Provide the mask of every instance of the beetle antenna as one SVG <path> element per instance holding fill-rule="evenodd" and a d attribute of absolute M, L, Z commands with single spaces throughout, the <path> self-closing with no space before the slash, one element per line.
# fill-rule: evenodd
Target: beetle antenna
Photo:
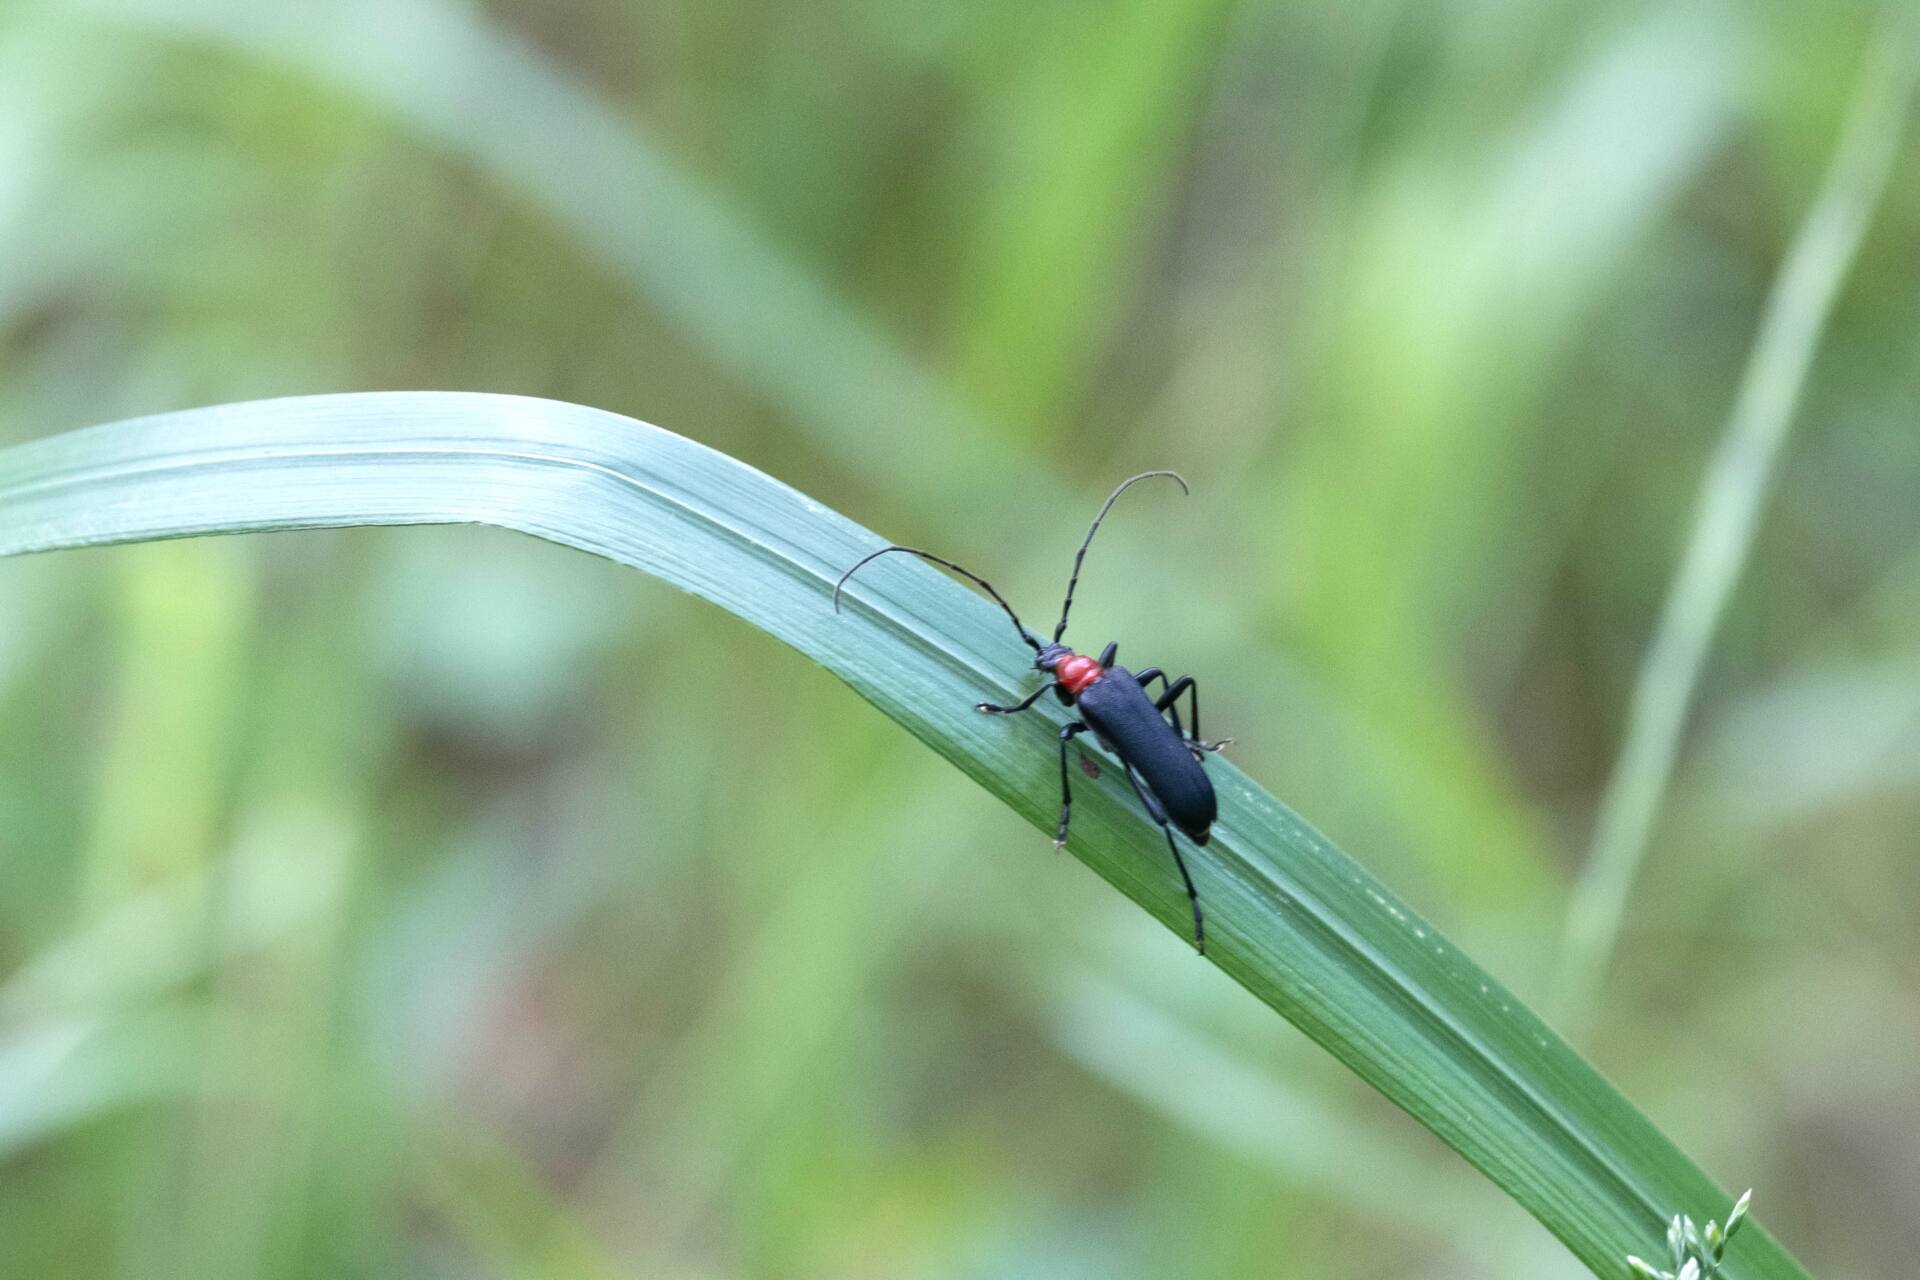
<path fill-rule="evenodd" d="M 1060 619 L 1052 638 L 1058 644 L 1066 629 L 1075 590 L 1085 556 L 1095 534 L 1109 511 L 1123 492 L 1140 480 L 1160 476 L 1172 478 L 1181 488 L 1184 494 L 1189 492 L 1186 481 L 1172 470 L 1156 470 L 1137 474 L 1123 481 L 1111 494 L 1100 509 L 1076 555 Z"/>
<path fill-rule="evenodd" d="M 902 545 L 890 545 L 867 555 L 846 571 L 835 585 L 833 596 L 833 607 L 838 613 L 841 588 L 859 569 L 878 557 L 893 552 L 907 552 L 958 573 L 980 587 L 1005 611 L 1016 627 L 1022 640 L 1038 653 L 1044 647 L 1024 626 L 1012 608 L 986 580 L 952 562 L 920 549 Z"/>

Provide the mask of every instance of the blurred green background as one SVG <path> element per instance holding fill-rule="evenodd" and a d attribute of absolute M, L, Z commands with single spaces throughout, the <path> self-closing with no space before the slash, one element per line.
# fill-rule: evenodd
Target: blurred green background
<path fill-rule="evenodd" d="M 1716 5 L 1456 0 L 1424 5 L 1123 0 L 640 4 L 619 0 L 261 4 L 90 0 L 0 8 L 0 443 L 148 411 L 269 395 L 422 386 L 575 400 L 653 421 L 742 458 L 880 531 L 966 562 L 1044 621 L 1094 504 L 1132 470 L 1177 466 L 1196 492 L 1130 494 L 1088 565 L 1072 638 L 1196 676 L 1237 761 L 1388 880 L 1534 1005 L 1547 1005 L 1567 907 L 1637 675 L 1774 275 L 1827 167 L 1876 12 L 1831 0 Z M 296 534 L 62 554 L 0 566 L 0 1273 L 36 1277 L 1574 1277 L 1581 1269 L 1494 1188 L 1166 933 L 819 670 L 719 611 L 614 567 L 490 530 Z M 1720 631 L 1620 944 L 1582 1044 L 1630 1096 L 1826 1278 L 1907 1275 L 1920 1251 L 1920 433 L 1920 172 L 1905 149 L 1821 348 L 1748 568 Z"/>

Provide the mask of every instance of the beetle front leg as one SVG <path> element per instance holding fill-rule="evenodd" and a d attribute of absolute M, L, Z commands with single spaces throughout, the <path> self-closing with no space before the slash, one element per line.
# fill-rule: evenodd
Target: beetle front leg
<path fill-rule="evenodd" d="M 1048 684 L 1038 689 L 1014 706 L 1001 706 L 984 702 L 975 704 L 975 711 L 988 714 L 1011 714 L 1027 710 L 1054 685 Z"/>
<path fill-rule="evenodd" d="M 1068 755 L 1072 738 L 1089 728 L 1084 722 L 1075 722 L 1064 725 L 1059 734 L 1060 752 L 1060 778 L 1062 789 L 1062 805 L 1054 844 L 1057 850 L 1064 846 L 1067 839 L 1072 801 L 1068 764 Z"/>

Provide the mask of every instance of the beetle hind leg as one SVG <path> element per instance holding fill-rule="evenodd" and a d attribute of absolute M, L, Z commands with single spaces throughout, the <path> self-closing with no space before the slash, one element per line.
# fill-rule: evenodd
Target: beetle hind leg
<path fill-rule="evenodd" d="M 1195 885 L 1179 848 L 1164 808 L 1150 790 L 1143 785 L 1132 766 L 1128 765 L 1125 771 L 1130 784 L 1146 809 L 1149 816 L 1161 829 L 1190 901 L 1195 949 L 1203 957 L 1206 953 L 1204 916 Z"/>

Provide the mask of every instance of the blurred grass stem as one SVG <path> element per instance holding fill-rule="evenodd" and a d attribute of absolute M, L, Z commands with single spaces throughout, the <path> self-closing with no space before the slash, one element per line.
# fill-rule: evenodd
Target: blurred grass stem
<path fill-rule="evenodd" d="M 1851 269 L 1896 155 L 1915 82 L 1920 25 L 1904 6 L 1893 6 L 1871 40 L 1828 174 L 1775 279 L 1724 435 L 1703 481 L 1693 527 L 1634 690 L 1626 736 L 1602 797 L 1590 853 L 1572 894 L 1552 1008 L 1571 1037 L 1578 1039 L 1612 955 L 1655 820 L 1670 784 L 1687 713 L 1717 627 L 1750 552 L 1763 503 L 1837 295 Z"/>

